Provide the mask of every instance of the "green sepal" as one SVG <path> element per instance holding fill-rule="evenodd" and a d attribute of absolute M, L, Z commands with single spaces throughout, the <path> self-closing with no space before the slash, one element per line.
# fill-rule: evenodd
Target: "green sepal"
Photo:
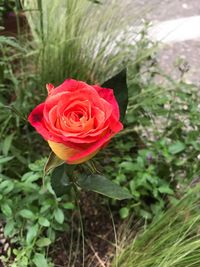
<path fill-rule="evenodd" d="M 64 161 L 59 158 L 52 152 L 51 152 L 47 161 L 45 165 L 44 170 L 45 174 L 49 173 L 50 171 L 63 164 L 66 161 Z"/>

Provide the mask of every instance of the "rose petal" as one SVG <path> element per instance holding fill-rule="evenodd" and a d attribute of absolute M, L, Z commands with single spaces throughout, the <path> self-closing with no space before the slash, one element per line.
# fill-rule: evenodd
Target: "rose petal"
<path fill-rule="evenodd" d="M 115 133 L 111 133 L 109 132 L 103 137 L 95 143 L 83 151 L 78 153 L 74 155 L 69 158 L 68 157 L 67 163 L 69 164 L 73 164 L 73 162 L 76 162 L 81 160 L 86 161 L 87 157 L 92 154 L 96 154 L 105 143 L 109 143 L 108 142 L 112 137 L 112 136 L 116 134 L 116 131 Z M 119 132 L 121 129 L 121 127 L 119 127 L 118 130 Z"/>
<path fill-rule="evenodd" d="M 50 84 L 47 85 L 47 89 L 49 94 L 45 102 L 37 106 L 31 113 L 29 117 L 30 122 L 49 144 L 51 148 L 58 157 L 65 160 L 70 164 L 77 164 L 85 161 L 91 158 L 103 147 L 108 143 L 113 136 L 123 128 L 123 126 L 119 120 L 119 107 L 112 89 L 102 88 L 97 85 L 91 86 L 85 83 L 71 79 L 69 79 L 56 88 Z"/>
<path fill-rule="evenodd" d="M 93 88 L 95 88 L 100 96 L 101 97 L 107 101 L 112 105 L 113 109 L 113 115 L 114 115 L 116 120 L 119 120 L 120 115 L 119 110 L 119 108 L 116 98 L 115 98 L 113 89 L 105 88 L 103 88 L 98 85 L 94 85 Z"/>
<path fill-rule="evenodd" d="M 30 114 L 28 118 L 28 120 L 33 127 L 37 130 L 37 132 L 41 134 L 45 140 L 47 140 L 49 139 L 51 135 L 44 125 L 43 122 L 43 112 L 45 104 L 46 103 L 42 103 L 40 104 L 34 108 L 34 109 Z"/>
<path fill-rule="evenodd" d="M 53 142 L 49 140 L 48 143 L 53 152 L 61 159 L 67 161 L 67 159 L 71 157 L 79 152 L 79 150 L 74 149 L 67 146 L 61 143 L 59 143 Z"/>
<path fill-rule="evenodd" d="M 64 160 L 69 164 L 79 164 L 84 162 L 90 159 L 95 156 L 98 151 L 95 151 L 95 152 L 91 154 L 86 157 L 76 160 L 72 161 L 68 161 L 68 159 L 74 155 L 75 155 L 80 152 L 80 151 L 70 148 L 66 146 L 61 143 L 57 143 L 50 141 L 48 141 L 48 143 L 52 150 L 60 159 Z"/>

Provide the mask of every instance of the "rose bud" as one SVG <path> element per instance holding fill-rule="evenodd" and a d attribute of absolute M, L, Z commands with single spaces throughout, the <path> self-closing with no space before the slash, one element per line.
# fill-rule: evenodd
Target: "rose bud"
<path fill-rule="evenodd" d="M 55 88 L 50 84 L 47 85 L 48 95 L 45 101 L 34 108 L 30 114 L 28 119 L 31 124 L 36 130 L 48 143 L 52 150 L 60 159 L 64 160 L 69 164 L 78 164 L 88 160 L 95 156 L 97 152 L 105 146 L 116 133 L 123 129 L 123 125 L 119 120 L 120 116 L 118 104 L 116 100 L 112 89 L 103 88 L 98 85 L 89 85 L 84 82 L 71 79 L 68 79 L 59 86 Z"/>

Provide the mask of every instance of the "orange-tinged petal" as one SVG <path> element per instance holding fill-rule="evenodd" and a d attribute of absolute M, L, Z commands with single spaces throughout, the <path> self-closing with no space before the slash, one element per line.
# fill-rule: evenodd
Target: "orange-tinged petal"
<path fill-rule="evenodd" d="M 67 161 L 67 159 L 73 156 L 79 152 L 79 151 L 73 148 L 68 147 L 61 143 L 51 142 L 53 141 L 48 140 L 48 143 L 53 152 L 61 159 Z"/>
<path fill-rule="evenodd" d="M 86 161 L 90 159 L 109 142 L 111 138 L 121 130 L 122 130 L 123 126 L 119 120 L 120 116 L 119 108 L 113 89 L 103 88 L 97 85 L 92 86 L 80 81 L 69 79 L 59 86 L 55 88 L 52 84 L 47 84 L 48 96 L 44 103 L 37 106 L 31 113 L 29 117 L 29 121 L 44 138 L 57 156 L 69 164 L 78 164 Z"/>
<path fill-rule="evenodd" d="M 99 150 L 99 149 L 90 154 L 83 158 L 76 160 L 71 161 L 70 159 L 69 161 L 67 160 L 79 153 L 81 151 L 68 147 L 61 143 L 51 142 L 53 141 L 48 141 L 48 143 L 53 152 L 61 159 L 66 161 L 69 164 L 79 164 L 89 160 L 90 159 L 96 155 Z"/>
<path fill-rule="evenodd" d="M 70 159 L 68 160 L 67 161 L 68 164 L 80 164 L 89 160 L 95 156 L 98 152 L 100 150 L 98 150 L 85 157 L 78 160 L 75 160 L 71 161 Z"/>

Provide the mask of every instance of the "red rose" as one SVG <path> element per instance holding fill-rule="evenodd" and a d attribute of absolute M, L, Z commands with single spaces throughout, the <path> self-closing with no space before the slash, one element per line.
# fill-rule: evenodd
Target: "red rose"
<path fill-rule="evenodd" d="M 29 115 L 29 121 L 34 128 L 40 133 L 47 142 L 53 151 L 60 159 L 64 160 L 69 164 L 77 164 L 88 160 L 94 156 L 104 145 L 108 143 L 111 138 L 123 128 L 122 124 L 119 120 L 119 108 L 112 89 L 102 88 L 96 84 L 92 86 L 80 81 L 69 79 L 56 88 L 51 84 L 47 84 L 48 96 L 45 101 L 37 106 Z"/>

